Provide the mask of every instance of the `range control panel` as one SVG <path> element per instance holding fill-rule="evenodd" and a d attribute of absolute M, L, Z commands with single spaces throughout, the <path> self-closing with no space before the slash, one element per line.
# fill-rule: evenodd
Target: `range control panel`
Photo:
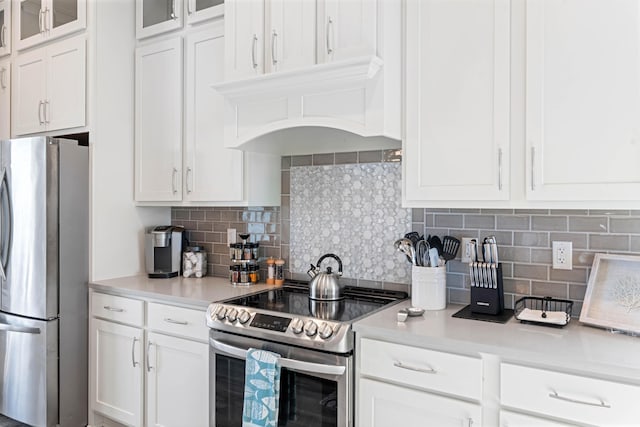
<path fill-rule="evenodd" d="M 291 322 L 291 319 L 268 315 L 260 313 L 256 313 L 251 322 L 249 326 L 265 329 L 281 332 L 286 332 L 288 327 Z"/>

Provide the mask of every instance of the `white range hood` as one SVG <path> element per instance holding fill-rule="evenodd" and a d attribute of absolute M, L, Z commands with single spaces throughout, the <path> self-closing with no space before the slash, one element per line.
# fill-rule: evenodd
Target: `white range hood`
<path fill-rule="evenodd" d="M 225 97 L 225 145 L 230 148 L 278 154 L 305 154 L 325 152 L 356 151 L 386 148 L 396 148 L 400 146 L 400 78 L 394 76 L 393 82 L 383 61 L 378 56 L 369 56 L 314 66 L 300 70 L 275 73 L 247 79 L 222 83 L 213 87 Z M 344 135 L 336 130 L 345 131 L 354 135 Z M 298 132 L 285 132 L 299 127 Z"/>

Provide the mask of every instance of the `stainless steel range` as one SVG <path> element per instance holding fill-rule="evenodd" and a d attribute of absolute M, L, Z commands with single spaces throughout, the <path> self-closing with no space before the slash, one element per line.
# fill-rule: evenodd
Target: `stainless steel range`
<path fill-rule="evenodd" d="M 283 427 L 312 426 L 330 426 L 347 427 L 353 425 L 353 373 L 354 339 L 352 323 L 382 308 L 407 298 L 406 292 L 353 287 L 345 287 L 342 300 L 324 301 L 309 299 L 309 286 L 302 282 L 288 282 L 283 287 L 209 305 L 207 313 L 211 348 L 210 363 L 212 376 L 211 387 L 211 425 L 223 427 L 241 426 L 244 388 L 244 359 L 249 348 L 260 348 L 280 354 L 281 377 L 278 426 Z"/>

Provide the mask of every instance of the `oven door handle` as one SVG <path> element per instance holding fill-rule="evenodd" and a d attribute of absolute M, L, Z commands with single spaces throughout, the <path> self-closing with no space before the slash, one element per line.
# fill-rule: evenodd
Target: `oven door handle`
<path fill-rule="evenodd" d="M 280 357 L 279 362 L 280 368 L 285 368 L 297 371 L 302 371 L 313 374 L 344 375 L 346 368 L 343 366 L 338 366 L 321 364 L 308 362 L 285 358 Z M 241 359 L 246 359 L 248 351 L 237 347 L 226 344 L 212 338 L 210 338 L 210 345 L 216 350 Z"/>

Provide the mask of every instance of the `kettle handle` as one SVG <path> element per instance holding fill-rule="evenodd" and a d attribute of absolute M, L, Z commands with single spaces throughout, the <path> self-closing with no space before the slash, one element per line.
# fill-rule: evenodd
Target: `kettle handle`
<path fill-rule="evenodd" d="M 338 274 L 341 276 L 343 272 L 343 267 L 341 259 L 337 256 L 337 255 L 329 253 L 322 256 L 320 258 L 317 263 L 317 267 L 319 268 L 321 264 L 322 261 L 327 258 L 334 258 L 338 263 L 339 269 Z"/>

